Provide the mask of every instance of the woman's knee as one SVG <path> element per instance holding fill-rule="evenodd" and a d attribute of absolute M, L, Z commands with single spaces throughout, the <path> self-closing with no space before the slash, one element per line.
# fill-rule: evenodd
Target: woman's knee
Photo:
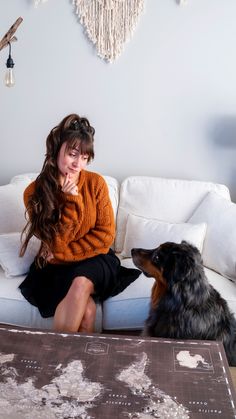
<path fill-rule="evenodd" d="M 74 279 L 71 286 L 69 290 L 70 294 L 71 292 L 76 299 L 77 295 L 79 297 L 82 295 L 90 295 L 94 293 L 94 286 L 92 281 L 88 278 L 84 276 L 79 276 L 75 278 Z"/>

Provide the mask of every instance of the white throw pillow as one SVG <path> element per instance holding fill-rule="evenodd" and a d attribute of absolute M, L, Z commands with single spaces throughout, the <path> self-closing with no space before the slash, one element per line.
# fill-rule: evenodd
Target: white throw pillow
<path fill-rule="evenodd" d="M 0 234 L 14 232 L 21 232 L 26 223 L 25 214 L 25 208 L 23 200 L 23 195 L 24 191 L 28 185 L 32 180 L 27 176 L 22 176 L 19 178 L 13 178 L 11 182 L 6 185 L 0 186 Z"/>
<path fill-rule="evenodd" d="M 26 251 L 23 257 L 19 257 L 19 253 L 21 246 L 21 239 L 20 241 L 21 233 L 16 232 L 18 233 L 0 234 L 0 263 L 5 273 L 6 277 L 12 277 L 26 274 L 29 270 L 29 268 L 35 257 L 38 251 L 40 246 L 40 242 L 37 238 L 33 237 L 30 241 Z"/>
<path fill-rule="evenodd" d="M 235 281 L 236 281 L 236 204 L 220 196 L 213 191 L 208 193 L 189 220 L 190 223 L 206 222 L 208 227 L 204 243 L 202 255 L 205 266 L 210 268 L 218 272 L 224 276 Z"/>
<path fill-rule="evenodd" d="M 183 240 L 185 240 L 196 246 L 201 253 L 207 226 L 206 223 L 197 224 L 181 223 L 169 223 L 154 219 L 149 219 L 131 214 L 129 214 L 127 222 L 126 232 L 123 249 L 121 253 L 121 257 L 131 257 L 131 248 L 137 247 L 149 249 L 157 247 L 161 244 L 168 241 L 179 243 Z"/>

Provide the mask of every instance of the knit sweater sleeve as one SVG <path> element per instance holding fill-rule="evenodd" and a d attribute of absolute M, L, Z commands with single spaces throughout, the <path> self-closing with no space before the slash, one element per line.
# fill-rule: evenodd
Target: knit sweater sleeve
<path fill-rule="evenodd" d="M 61 193 L 61 200 L 65 202 L 64 210 L 60 221 L 58 225 L 58 229 L 60 233 L 63 232 L 64 236 L 68 235 L 68 239 L 73 239 L 77 232 L 79 225 L 80 210 L 81 202 L 81 196 L 75 196 L 67 194 Z M 24 192 L 23 198 L 26 209 L 27 209 L 29 200 L 35 191 L 35 181 L 34 181 L 28 185 Z M 30 219 L 30 213 L 28 209 L 28 215 Z"/>
<path fill-rule="evenodd" d="M 115 233 L 115 225 L 113 209 L 110 201 L 108 188 L 104 179 L 101 176 L 94 192 L 95 196 L 95 208 L 83 208 L 83 204 L 80 199 L 80 195 L 77 197 L 70 195 L 69 200 L 69 204 L 67 201 L 67 209 L 64 214 L 60 224 L 58 234 L 56 234 L 53 242 L 52 251 L 55 259 L 49 263 L 68 262 L 81 260 L 101 254 L 106 254 L 114 241 Z M 82 234 L 84 226 L 87 222 L 86 211 L 95 211 L 95 215 L 96 219 L 94 225 L 88 228 L 86 234 Z M 68 224 L 70 220 L 71 224 L 70 229 Z M 74 211 L 71 209 L 74 204 Z"/>

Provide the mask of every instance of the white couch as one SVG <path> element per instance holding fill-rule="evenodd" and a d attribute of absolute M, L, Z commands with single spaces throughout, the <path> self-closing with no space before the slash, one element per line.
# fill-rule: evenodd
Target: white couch
<path fill-rule="evenodd" d="M 231 202 L 228 188 L 223 185 L 206 182 L 136 176 L 125 179 L 120 185 L 116 179 L 108 176 L 104 176 L 107 183 L 117 223 L 117 232 L 114 247 L 124 266 L 133 267 L 130 251 L 132 247 L 152 248 L 166 241 L 174 241 L 179 242 L 185 239 L 195 244 L 202 253 L 206 274 L 210 282 L 221 294 L 225 299 L 236 316 L 236 204 Z M 38 244 L 33 242 L 24 258 L 18 258 L 20 232 L 25 224 L 23 198 L 23 192 L 27 185 L 35 178 L 36 174 L 32 173 L 14 177 L 8 185 L 0 186 L 0 323 L 41 328 L 51 328 L 53 318 L 43 319 L 36 308 L 28 303 L 21 294 L 18 287 L 24 278 L 29 265 L 34 257 Z M 96 331 L 127 330 L 141 330 L 148 313 L 153 280 L 142 275 L 120 294 L 105 301 L 102 307 L 98 307 L 96 326 Z"/>

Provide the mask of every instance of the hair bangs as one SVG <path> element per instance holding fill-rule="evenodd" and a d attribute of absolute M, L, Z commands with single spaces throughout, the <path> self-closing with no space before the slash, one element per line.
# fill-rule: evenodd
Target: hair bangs
<path fill-rule="evenodd" d="M 67 139 L 66 142 L 66 150 L 70 150 L 74 149 L 78 151 L 81 155 L 87 155 L 88 157 L 88 161 L 89 161 L 94 158 L 94 154 L 93 141 L 90 137 L 91 136 L 85 136 L 81 138 L 76 135 L 77 136 L 72 136 Z"/>

